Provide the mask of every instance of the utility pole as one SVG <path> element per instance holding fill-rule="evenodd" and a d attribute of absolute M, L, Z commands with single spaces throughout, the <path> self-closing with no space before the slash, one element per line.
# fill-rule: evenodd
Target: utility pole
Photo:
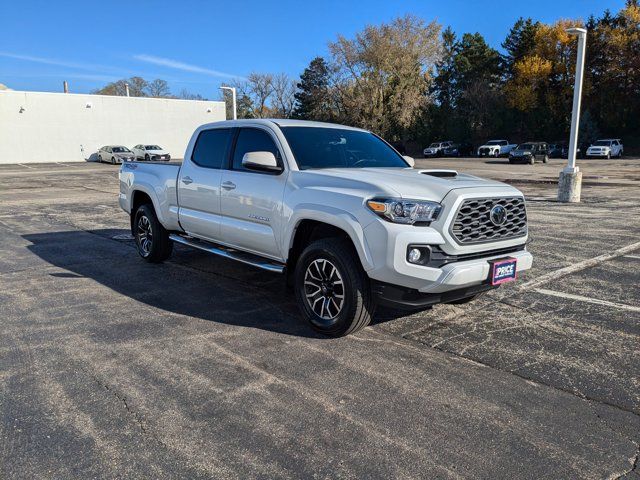
<path fill-rule="evenodd" d="M 69 93 L 68 83 L 65 79 L 65 81 L 63 81 L 63 89 L 64 93 Z"/>
<path fill-rule="evenodd" d="M 231 91 L 232 95 L 232 104 L 233 116 L 233 120 L 237 120 L 237 115 L 236 94 L 236 88 L 234 87 L 222 86 L 219 88 L 223 90 L 227 90 Z"/>
<path fill-rule="evenodd" d="M 130 96 L 129 85 L 129 84 L 125 82 L 125 93 L 126 97 L 129 97 Z"/>
<path fill-rule="evenodd" d="M 558 202 L 575 203 L 580 202 L 582 173 L 576 165 L 576 159 L 580 114 L 585 55 L 587 32 L 585 28 L 567 28 L 567 33 L 578 36 L 577 58 L 576 65 L 572 115 L 567 166 L 560 172 L 558 187 Z"/>

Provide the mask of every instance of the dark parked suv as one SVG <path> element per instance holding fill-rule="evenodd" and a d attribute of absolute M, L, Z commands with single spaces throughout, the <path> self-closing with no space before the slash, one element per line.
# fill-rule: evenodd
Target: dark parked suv
<path fill-rule="evenodd" d="M 462 142 L 458 143 L 455 143 L 448 147 L 446 147 L 443 151 L 444 156 L 451 157 L 471 156 L 474 151 L 473 147 L 470 143 L 466 142 Z"/>
<path fill-rule="evenodd" d="M 527 163 L 533 165 L 537 160 L 547 164 L 549 157 L 549 151 L 547 143 L 543 142 L 527 142 L 518 145 L 515 149 L 510 152 L 509 157 L 509 163 Z"/>

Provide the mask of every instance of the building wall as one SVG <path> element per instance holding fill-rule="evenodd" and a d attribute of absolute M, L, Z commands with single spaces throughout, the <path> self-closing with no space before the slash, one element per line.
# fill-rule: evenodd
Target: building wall
<path fill-rule="evenodd" d="M 182 158 L 191 135 L 198 125 L 226 119 L 224 102 L 108 96 L 97 95 L 10 91 L 0 91 L 0 163 L 61 162 L 96 160 L 95 152 L 103 145 L 123 145 L 130 148 L 138 143 L 157 144 L 164 148 L 175 158 Z"/>

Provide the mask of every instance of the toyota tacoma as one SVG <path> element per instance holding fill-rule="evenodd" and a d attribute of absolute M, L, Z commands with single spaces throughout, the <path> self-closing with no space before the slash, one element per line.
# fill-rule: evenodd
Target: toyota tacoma
<path fill-rule="evenodd" d="M 131 229 L 140 256 L 148 262 L 161 262 L 170 256 L 174 243 L 185 245 L 283 275 L 293 290 L 301 312 L 315 329 L 333 337 L 348 334 L 368 325 L 377 304 L 418 310 L 439 303 L 463 303 L 505 282 L 531 267 L 533 257 L 527 250 L 527 216 L 523 194 L 512 186 L 449 170 L 413 169 L 413 158 L 404 157 L 378 136 L 363 129 L 307 121 L 262 119 L 217 122 L 201 126 L 193 134 L 182 163 L 127 162 L 121 166 L 119 204 L 130 215 Z"/>

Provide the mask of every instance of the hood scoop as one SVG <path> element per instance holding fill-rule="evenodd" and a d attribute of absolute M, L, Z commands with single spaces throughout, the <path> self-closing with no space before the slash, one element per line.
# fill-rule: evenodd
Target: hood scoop
<path fill-rule="evenodd" d="M 426 175 L 442 178 L 454 178 L 458 176 L 458 172 L 454 170 L 438 169 L 432 169 L 428 170 L 421 170 L 420 173 Z"/>

